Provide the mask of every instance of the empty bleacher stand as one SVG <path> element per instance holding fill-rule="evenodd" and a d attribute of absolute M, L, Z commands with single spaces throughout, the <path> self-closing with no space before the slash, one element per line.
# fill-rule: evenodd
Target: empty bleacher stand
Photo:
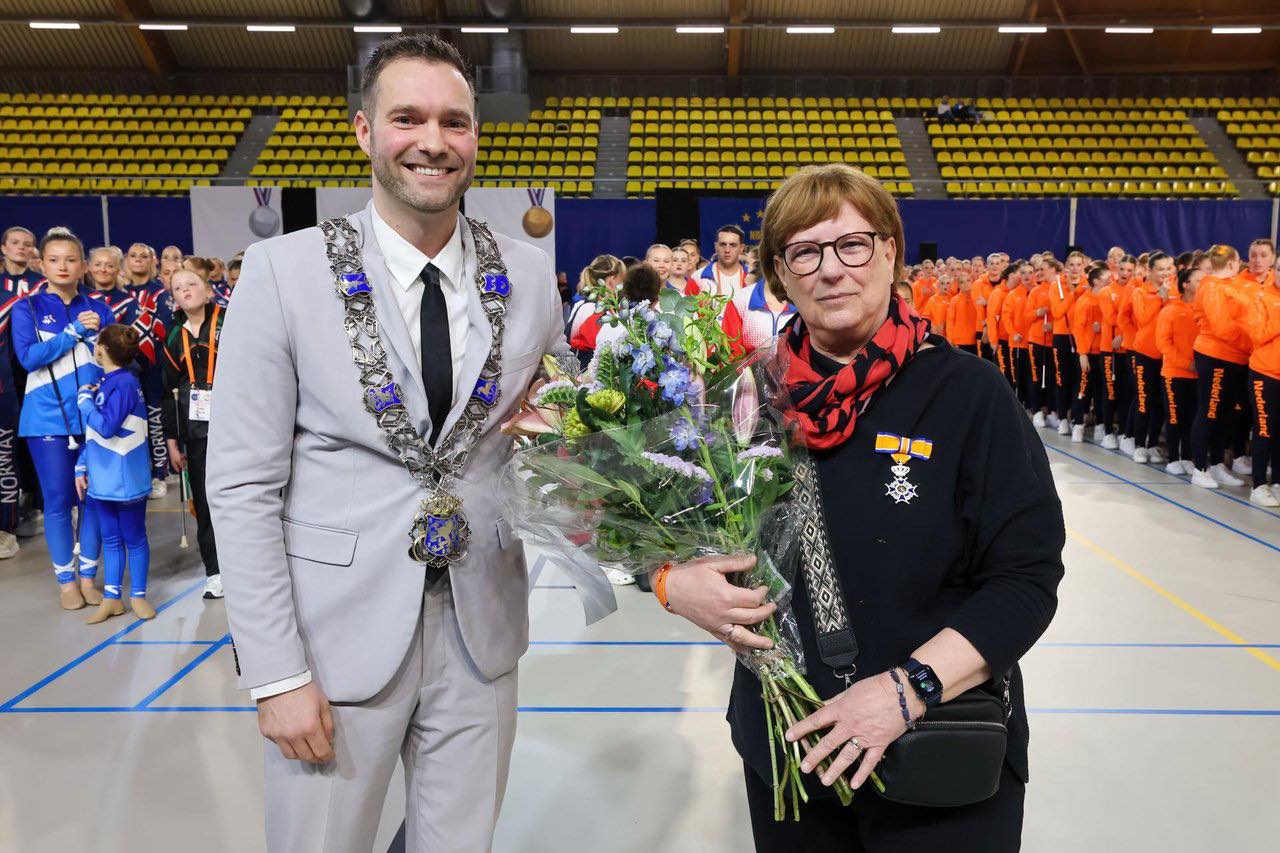
<path fill-rule="evenodd" d="M 253 99 L 244 96 L 146 95 L 0 93 L 0 191 L 20 193 L 186 193 L 192 185 L 206 184 L 219 173 L 252 114 Z"/>
<path fill-rule="evenodd" d="M 1259 178 L 1267 183 L 1267 190 L 1272 195 L 1280 195 L 1280 99 L 1258 99 L 1246 103 L 1238 103 L 1235 107 L 1221 110 L 1217 113 L 1217 119 Z"/>

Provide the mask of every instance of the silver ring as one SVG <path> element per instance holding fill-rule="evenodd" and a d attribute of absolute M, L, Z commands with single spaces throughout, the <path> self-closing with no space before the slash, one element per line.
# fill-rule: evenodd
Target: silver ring
<path fill-rule="evenodd" d="M 731 625 L 723 632 L 723 636 L 726 642 L 731 641 L 731 637 L 733 632 L 737 625 Z"/>
<path fill-rule="evenodd" d="M 847 743 L 860 752 L 864 751 L 861 746 L 857 737 L 852 737 Z"/>

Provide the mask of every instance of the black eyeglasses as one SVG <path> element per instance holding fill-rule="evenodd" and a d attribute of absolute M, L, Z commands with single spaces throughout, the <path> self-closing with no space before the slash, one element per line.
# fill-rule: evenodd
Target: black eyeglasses
<path fill-rule="evenodd" d="M 852 232 L 827 242 L 799 241 L 782 246 L 781 255 L 784 264 L 794 276 L 807 276 L 817 271 L 821 265 L 825 252 L 828 247 L 833 249 L 838 260 L 848 268 L 858 268 L 867 265 L 874 256 L 876 238 L 888 236 L 875 231 Z"/>

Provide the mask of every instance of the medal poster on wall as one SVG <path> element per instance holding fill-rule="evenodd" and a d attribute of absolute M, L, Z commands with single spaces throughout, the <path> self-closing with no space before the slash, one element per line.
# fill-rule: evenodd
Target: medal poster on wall
<path fill-rule="evenodd" d="M 281 202 L 282 189 L 263 187 L 193 187 L 190 194 L 193 243 L 194 253 L 206 257 L 229 258 L 256 242 L 283 233 L 283 214 Z"/>
<path fill-rule="evenodd" d="M 552 269 L 556 270 L 555 233 L 555 194 L 553 189 L 540 187 L 519 187 L 515 188 L 472 188 L 465 194 L 464 207 L 467 216 L 487 223 L 493 231 L 530 243 L 544 250 L 551 259 Z"/>

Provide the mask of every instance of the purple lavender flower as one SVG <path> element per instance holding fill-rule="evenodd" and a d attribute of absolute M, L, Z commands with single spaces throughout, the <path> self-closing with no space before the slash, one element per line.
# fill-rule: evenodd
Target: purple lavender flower
<path fill-rule="evenodd" d="M 711 475 L 702 467 L 672 455 L 644 452 L 641 457 L 654 466 L 680 475 L 687 478 L 701 481 L 707 483 L 711 483 Z"/>

